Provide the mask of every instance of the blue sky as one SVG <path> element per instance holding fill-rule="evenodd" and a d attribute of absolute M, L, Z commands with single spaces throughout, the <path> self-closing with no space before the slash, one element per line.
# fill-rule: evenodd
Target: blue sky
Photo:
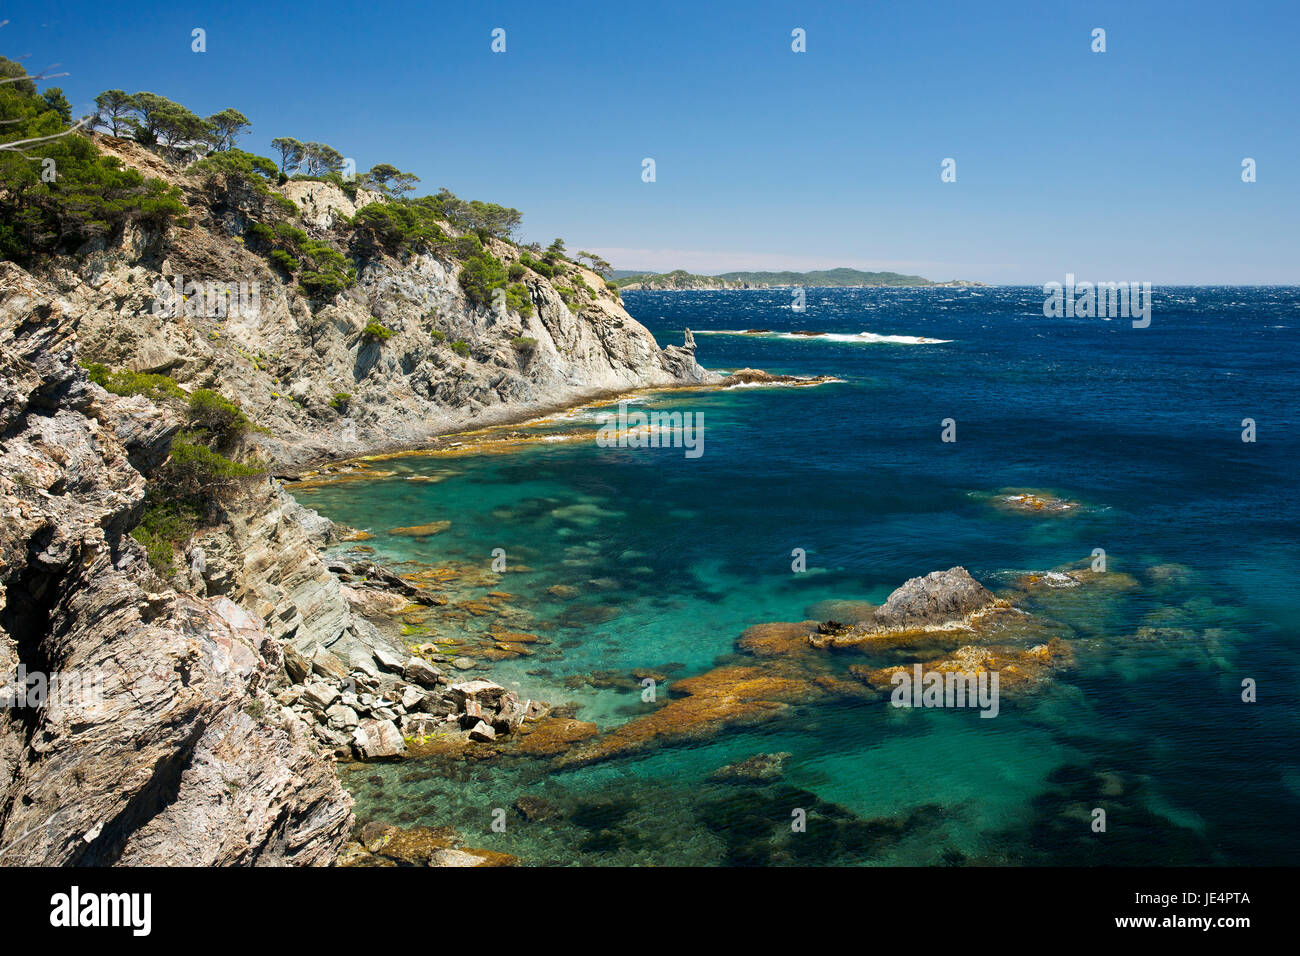
<path fill-rule="evenodd" d="M 363 168 L 385 161 L 421 176 L 423 192 L 440 188 L 522 209 L 525 237 L 599 251 L 620 268 L 724 270 L 852 266 L 1003 283 L 1041 284 L 1073 272 L 1081 279 L 1167 283 L 1300 283 L 1300 244 L 1297 240 L 1300 66 L 1295 50 L 1300 4 L 1293 2 L 955 3 L 938 2 L 770 3 L 429 3 L 196 4 L 139 0 L 128 5 L 67 1 L 4 8 L 0 52 L 36 70 L 56 61 L 72 75 L 57 81 L 78 107 L 106 88 L 155 91 L 206 115 L 232 105 L 254 122 L 240 146 L 266 155 L 275 135 L 328 142 Z M 207 53 L 191 52 L 191 29 L 207 30 Z M 807 53 L 791 52 L 791 29 L 806 29 Z M 1242 158 L 1256 159 L 1258 182 L 1241 182 Z M 1107 53 L 1090 51 L 1093 28 L 1106 29 Z M 957 182 L 940 182 L 940 163 L 955 158 Z M 506 53 L 491 52 L 491 30 L 506 29 Z M 645 156 L 656 159 L 657 182 L 640 179 Z"/>

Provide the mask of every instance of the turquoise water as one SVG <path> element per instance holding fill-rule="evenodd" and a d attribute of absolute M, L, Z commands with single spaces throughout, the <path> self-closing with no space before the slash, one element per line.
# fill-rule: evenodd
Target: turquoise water
<path fill-rule="evenodd" d="M 704 366 L 833 375 L 842 381 L 807 389 L 755 388 L 649 396 L 639 407 L 702 414 L 705 453 L 690 459 L 679 449 L 599 448 L 593 439 L 528 445 L 504 453 L 405 457 L 374 464 L 389 477 L 298 490 L 301 500 L 337 521 L 370 531 L 378 559 L 403 568 L 451 567 L 450 607 L 410 626 L 410 641 L 454 639 L 473 652 L 490 629 L 536 633 L 531 656 L 483 663 L 479 670 L 528 697 L 575 705 L 577 717 L 608 731 L 664 705 L 676 680 L 734 661 L 735 641 L 750 624 L 830 617 L 821 601 L 881 601 L 906 578 L 960 564 L 994 590 L 1106 549 L 1109 586 L 1025 592 L 1019 602 L 1071 646 L 1075 663 L 1029 694 L 1004 693 L 998 718 L 980 719 L 976 710 L 896 710 L 885 699 L 809 694 L 774 720 L 566 770 L 534 757 L 465 762 L 431 759 L 345 768 L 360 819 L 457 826 L 471 844 L 511 852 L 535 864 L 1250 864 L 1291 862 L 1300 841 L 1290 824 L 1300 799 L 1300 763 L 1295 745 L 1297 518 L 1294 477 L 1300 289 L 1157 289 L 1150 329 L 1094 319 L 1043 319 L 1041 290 L 809 290 L 807 312 L 791 313 L 789 292 L 628 293 L 627 309 L 667 344 L 693 328 Z M 705 779 L 721 766 L 769 752 L 789 752 L 782 779 L 744 786 Z M 999 489 L 1041 489 L 1079 503 L 1066 515 L 1017 513 L 995 506 Z M 531 824 L 509 812 L 505 833 L 492 831 L 492 812 L 527 792 L 551 799 L 560 816 Z M 930 649 L 828 657 L 836 672 L 944 655 Z M 699 334 L 751 328 L 842 332 L 842 340 Z M 557 433 L 596 432 L 596 408 L 546 426 Z M 449 519 L 443 533 L 418 539 L 388 529 Z M 635 671 L 663 676 L 656 703 L 643 702 Z M 913 344 L 852 339 L 862 332 L 947 341 Z M 1241 702 L 1242 678 L 1258 681 L 1258 703 Z M 1256 419 L 1259 441 L 1241 442 L 1242 418 Z M 942 419 L 956 419 L 957 442 L 940 442 Z M 791 833 L 791 810 L 807 811 L 807 832 Z M 1107 832 L 1092 833 L 1090 813 L 1105 808 Z M 505 549 L 507 574 L 489 572 L 496 548 Z M 456 605 L 507 591 L 473 613 Z M 791 571 L 794 548 L 807 551 L 807 571 Z"/>

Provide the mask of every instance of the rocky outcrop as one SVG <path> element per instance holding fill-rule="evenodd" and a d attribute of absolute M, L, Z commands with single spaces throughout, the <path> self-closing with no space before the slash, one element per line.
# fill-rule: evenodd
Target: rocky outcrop
<path fill-rule="evenodd" d="M 994 595 L 970 575 L 965 568 L 959 566 L 943 571 L 932 572 L 924 576 L 910 579 L 889 595 L 885 603 L 875 612 L 874 619 L 878 625 L 890 627 L 942 625 L 986 607 L 994 600 Z"/>
<path fill-rule="evenodd" d="M 853 626 L 834 626 L 834 622 L 827 622 L 808 638 L 814 647 L 842 647 L 916 632 L 968 627 L 975 618 L 1005 606 L 986 588 L 973 578 L 963 567 L 957 566 L 944 571 L 935 571 L 924 576 L 910 579 L 890 594 L 885 603 L 867 619 Z"/>
<path fill-rule="evenodd" d="M 769 373 L 763 370 L 744 368 L 727 374 L 722 381 L 723 387 L 766 385 L 813 386 L 838 381 L 832 376 L 825 375 L 811 376 L 801 376 Z"/>
<path fill-rule="evenodd" d="M 179 592 L 152 572 L 139 545 L 126 535 L 143 508 L 145 481 L 133 463 L 159 459 L 175 426 L 164 412 L 104 394 L 74 363 L 71 326 L 19 284 L 5 283 L 0 292 L 0 665 L 18 702 L 0 710 L 0 862 L 14 864 L 138 864 L 201 865 L 329 863 L 342 845 L 350 825 L 350 799 L 312 743 L 307 725 L 277 704 L 267 692 L 281 666 L 280 644 L 257 618 L 224 597 L 200 597 Z"/>
<path fill-rule="evenodd" d="M 354 216 L 358 210 L 373 202 L 382 200 L 380 193 L 362 188 L 357 189 L 355 199 L 351 199 L 337 186 L 331 183 L 306 180 L 292 180 L 283 184 L 279 191 L 298 207 L 303 222 L 309 226 L 322 230 L 332 229 L 335 225 Z"/>
<path fill-rule="evenodd" d="M 134 144 L 98 136 L 104 149 L 179 186 L 190 208 L 190 227 L 173 226 L 168 237 L 134 233 L 117 245 L 95 244 L 24 281 L 52 317 L 78 326 L 79 358 L 138 371 L 165 372 L 185 385 L 211 387 L 239 398 L 250 415 L 265 430 L 253 439 L 278 466 L 417 445 L 432 436 L 469 427 L 517 421 L 585 400 L 644 387 L 714 383 L 720 378 L 699 367 L 690 351 L 676 346 L 661 349 L 652 335 L 626 312 L 598 274 L 568 261 L 553 278 L 523 267 L 520 282 L 527 290 L 532 314 L 473 306 L 459 283 L 462 260 L 407 250 L 395 256 L 356 246 L 346 218 L 377 198 L 361 189 L 354 203 L 334 184 L 292 180 L 278 189 L 298 204 L 299 216 L 290 216 L 263 197 L 207 184 L 200 177 L 155 164 L 157 156 Z M 249 229 L 258 223 L 290 225 L 342 252 L 356 271 L 356 283 L 330 299 L 308 299 L 296 279 L 273 266 Z M 246 283 L 247 295 L 233 295 L 225 315 L 211 315 L 212 297 L 195 291 L 201 286 Z M 521 248 L 490 238 L 486 248 L 508 267 L 520 263 Z M 386 329 L 386 338 L 365 333 L 374 322 Z M 22 271 L 8 264 L 7 282 Z"/>

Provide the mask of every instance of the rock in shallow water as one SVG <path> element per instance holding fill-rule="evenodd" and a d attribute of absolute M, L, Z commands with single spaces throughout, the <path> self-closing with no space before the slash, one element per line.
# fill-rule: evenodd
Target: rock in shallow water
<path fill-rule="evenodd" d="M 368 760 L 396 757 L 404 753 L 406 747 L 400 732 L 395 724 L 390 720 L 367 719 L 361 721 L 353 733 L 353 745 L 359 757 Z"/>
<path fill-rule="evenodd" d="M 964 567 L 957 566 L 944 571 L 932 572 L 924 576 L 910 579 L 892 593 L 884 604 L 875 613 L 871 621 L 878 625 L 889 627 L 939 625 L 951 622 L 986 606 L 994 600 L 994 595 L 970 575 Z"/>

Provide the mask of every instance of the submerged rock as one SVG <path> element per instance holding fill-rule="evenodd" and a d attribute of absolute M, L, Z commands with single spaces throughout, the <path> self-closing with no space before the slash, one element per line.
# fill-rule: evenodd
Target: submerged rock
<path fill-rule="evenodd" d="M 599 729 L 596 724 L 565 717 L 550 717 L 541 720 L 531 726 L 519 742 L 518 748 L 521 753 L 537 756 L 553 756 L 564 753 L 579 742 L 597 736 Z"/>
<path fill-rule="evenodd" d="M 396 536 L 405 536 L 421 538 L 436 535 L 450 528 L 451 524 L 450 520 L 441 520 L 420 525 L 395 528 L 389 530 L 388 534 Z"/>
<path fill-rule="evenodd" d="M 757 754 L 741 762 L 724 766 L 709 774 L 708 780 L 714 782 L 733 782 L 744 783 L 767 782 L 781 779 L 784 775 L 785 762 L 793 755 L 787 752 Z"/>
<path fill-rule="evenodd" d="M 743 368 L 732 372 L 724 377 L 720 387 L 726 388 L 744 385 L 783 385 L 812 386 L 837 381 L 834 377 L 829 375 L 803 376 L 770 373 L 765 371 L 751 368 Z"/>
<path fill-rule="evenodd" d="M 544 798 L 533 795 L 521 795 L 514 802 L 513 806 L 522 818 L 529 822 L 544 822 L 559 817 L 560 811 L 552 802 Z"/>
<path fill-rule="evenodd" d="M 1055 670 L 1073 665 L 1074 659 L 1073 650 L 1067 642 L 1055 637 L 1048 642 L 1027 648 L 1002 645 L 968 645 L 957 649 L 950 658 L 919 662 L 923 672 L 945 673 L 954 672 L 975 676 L 987 672 L 998 672 L 999 692 L 1026 690 L 1043 681 Z M 894 674 L 912 672 L 914 664 L 876 668 L 854 665 L 849 668 L 852 674 L 876 690 L 885 691 L 892 690 Z"/>
<path fill-rule="evenodd" d="M 674 682 L 672 691 L 686 695 L 673 699 L 645 716 L 634 719 L 567 753 L 559 760 L 562 766 L 594 762 L 641 751 L 652 747 L 705 738 L 727 728 L 771 720 L 787 710 L 790 702 L 816 696 L 816 689 L 805 680 L 783 675 L 769 667 L 747 666 L 723 666 L 697 676 Z"/>
<path fill-rule="evenodd" d="M 1080 503 L 1059 497 L 1049 492 L 1027 489 L 1002 489 L 991 498 L 991 503 L 1002 510 L 1019 513 L 1058 515 L 1079 511 Z"/>

